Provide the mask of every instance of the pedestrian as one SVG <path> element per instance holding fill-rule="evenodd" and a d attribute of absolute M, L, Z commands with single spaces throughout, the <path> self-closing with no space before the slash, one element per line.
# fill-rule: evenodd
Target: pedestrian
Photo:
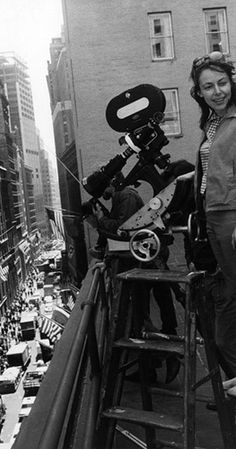
<path fill-rule="evenodd" d="M 224 362 L 224 369 L 228 377 L 236 377 L 236 85 L 234 81 L 235 70 L 232 62 L 226 60 L 223 54 L 217 51 L 205 56 L 194 59 L 190 75 L 193 83 L 191 90 L 191 95 L 200 107 L 201 114 L 200 119 L 200 128 L 202 132 L 202 137 L 197 156 L 195 175 L 195 192 L 197 208 L 201 215 L 205 217 L 207 232 L 212 250 L 222 274 L 222 280 L 219 284 L 219 290 L 214 299 L 215 303 L 215 317 L 216 343 Z"/>

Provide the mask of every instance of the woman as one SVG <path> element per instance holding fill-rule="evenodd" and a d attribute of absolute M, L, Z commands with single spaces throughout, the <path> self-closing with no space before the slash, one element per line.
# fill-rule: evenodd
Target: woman
<path fill-rule="evenodd" d="M 195 174 L 196 200 L 198 210 L 205 210 L 207 231 L 211 246 L 223 276 L 220 294 L 215 298 L 216 326 L 216 342 L 219 349 L 226 374 L 230 377 L 236 376 L 236 85 L 233 79 L 235 71 L 232 63 L 226 61 L 222 53 L 214 52 L 203 57 L 195 59 L 192 66 L 191 77 L 193 84 L 191 95 L 197 102 L 201 109 L 200 127 L 204 133 L 198 153 Z"/>

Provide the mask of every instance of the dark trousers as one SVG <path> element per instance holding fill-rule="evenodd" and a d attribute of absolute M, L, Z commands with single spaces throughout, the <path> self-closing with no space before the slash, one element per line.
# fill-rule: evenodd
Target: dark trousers
<path fill-rule="evenodd" d="M 218 283 L 218 290 L 214 296 L 215 308 L 215 331 L 216 341 L 219 351 L 225 362 L 224 369 L 228 377 L 236 377 L 236 252 L 232 246 L 232 234 L 233 230 L 236 225 L 236 210 L 234 211 L 217 211 L 207 213 L 207 230 L 211 246 L 219 266 L 222 271 L 222 278 Z"/>
<path fill-rule="evenodd" d="M 160 316 L 162 324 L 161 332 L 168 334 L 176 334 L 177 323 L 176 316 L 171 290 L 169 286 L 166 282 L 158 282 L 153 285 L 149 283 L 137 283 L 137 285 L 134 285 L 132 289 L 133 299 L 134 321 L 134 331 L 137 336 L 140 335 L 141 330 L 144 325 L 146 320 L 148 322 L 152 317 L 150 314 L 150 295 L 152 289 L 153 293 L 154 299 L 158 305 L 160 312 Z"/>

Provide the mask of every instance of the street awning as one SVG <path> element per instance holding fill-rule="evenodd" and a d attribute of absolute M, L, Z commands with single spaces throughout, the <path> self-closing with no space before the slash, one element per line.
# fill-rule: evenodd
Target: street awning
<path fill-rule="evenodd" d="M 5 282 L 6 282 L 8 278 L 9 268 L 9 267 L 7 264 L 4 268 L 1 264 L 0 267 L 0 277 L 4 283 Z"/>

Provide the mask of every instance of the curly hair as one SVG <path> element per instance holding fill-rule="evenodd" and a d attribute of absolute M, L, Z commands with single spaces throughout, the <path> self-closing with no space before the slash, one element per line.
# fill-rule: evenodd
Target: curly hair
<path fill-rule="evenodd" d="M 199 124 L 201 129 L 204 129 L 207 120 L 210 114 L 211 110 L 210 108 L 203 98 L 199 95 L 200 91 L 200 87 L 199 82 L 200 75 L 204 69 L 210 69 L 219 72 L 223 72 L 227 74 L 229 78 L 231 86 L 231 98 L 228 105 L 236 104 L 236 82 L 234 81 L 235 69 L 232 62 L 224 62 L 220 61 L 208 60 L 198 68 L 192 67 L 191 71 L 190 76 L 194 84 L 190 90 L 190 94 L 199 105 L 201 109 L 201 115 Z"/>

